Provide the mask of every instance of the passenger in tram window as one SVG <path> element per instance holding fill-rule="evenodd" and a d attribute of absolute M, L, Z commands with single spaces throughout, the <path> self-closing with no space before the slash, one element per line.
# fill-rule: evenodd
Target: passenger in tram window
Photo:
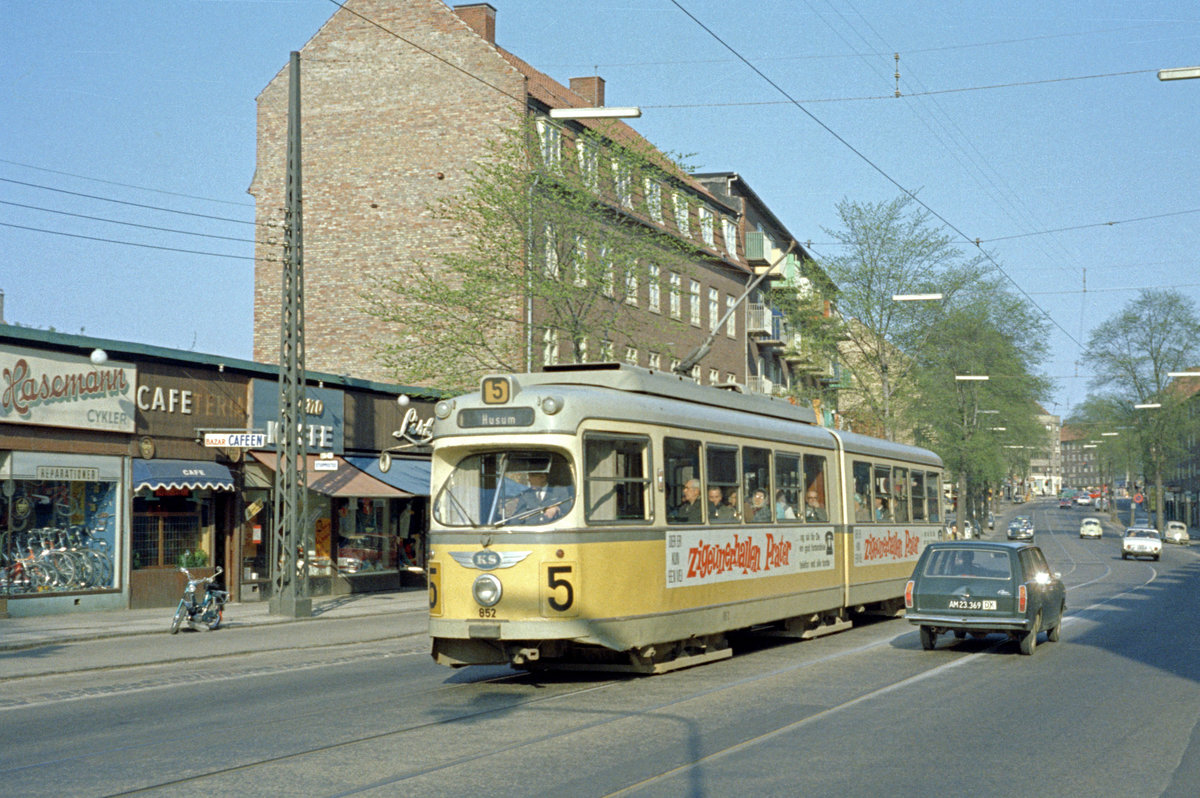
<path fill-rule="evenodd" d="M 858 522 L 864 522 L 872 520 L 872 516 L 871 512 L 867 506 L 867 499 L 863 494 L 856 491 L 854 498 L 855 506 L 855 520 Z"/>
<path fill-rule="evenodd" d="M 784 490 L 781 489 L 776 491 L 775 498 L 776 516 L 776 520 L 794 519 L 797 517 L 795 511 L 791 505 L 787 500 L 787 496 Z"/>
<path fill-rule="evenodd" d="M 825 522 L 829 520 L 827 512 L 821 497 L 815 487 L 810 487 L 806 492 L 805 520 L 811 522 Z"/>
<path fill-rule="evenodd" d="M 875 497 L 875 521 L 885 521 L 890 519 L 887 501 L 884 497 Z"/>
<path fill-rule="evenodd" d="M 703 519 L 700 498 L 700 482 L 697 478 L 687 479 L 682 489 L 683 501 L 672 513 L 672 520 L 677 523 L 701 523 Z"/>
<path fill-rule="evenodd" d="M 738 489 L 735 487 L 729 490 L 725 497 L 725 503 L 728 507 L 728 511 L 731 518 L 735 520 L 740 520 L 741 516 L 739 508 L 739 502 Z"/>
<path fill-rule="evenodd" d="M 734 516 L 733 509 L 724 502 L 724 494 L 722 490 L 719 486 L 710 486 L 708 490 L 708 517 L 710 521 L 722 521 L 733 520 Z"/>
<path fill-rule="evenodd" d="M 772 520 L 771 508 L 767 505 L 766 494 L 765 490 L 760 488 L 755 490 L 752 496 L 751 502 L 748 508 L 748 513 L 752 522 L 768 522 Z"/>

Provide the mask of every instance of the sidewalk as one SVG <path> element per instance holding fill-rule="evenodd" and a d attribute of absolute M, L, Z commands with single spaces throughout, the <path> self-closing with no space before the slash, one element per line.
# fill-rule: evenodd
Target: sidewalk
<path fill-rule="evenodd" d="M 163 634 L 169 629 L 174 607 L 148 609 L 73 613 L 24 617 L 0 618 L 0 651 L 21 650 L 49 644 L 84 641 L 133 635 Z M 239 627 L 308 622 L 319 619 L 338 619 L 406 612 L 428 612 L 428 593 L 424 588 L 402 591 L 313 598 L 312 618 L 295 618 L 271 615 L 268 601 L 226 604 L 222 626 Z"/>

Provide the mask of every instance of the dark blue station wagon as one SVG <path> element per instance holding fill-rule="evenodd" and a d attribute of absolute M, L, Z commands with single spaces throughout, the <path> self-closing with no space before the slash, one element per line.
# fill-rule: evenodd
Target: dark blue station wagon
<path fill-rule="evenodd" d="M 1058 641 L 1065 610 L 1065 589 L 1058 573 L 1052 572 L 1040 548 L 1029 543 L 970 541 L 940 541 L 927 545 L 905 590 L 906 618 L 919 627 L 922 646 L 927 650 L 934 649 L 939 634 L 953 632 L 957 638 L 1002 633 L 1019 642 L 1021 654 L 1033 654 L 1040 631 L 1045 631 L 1049 642 Z"/>

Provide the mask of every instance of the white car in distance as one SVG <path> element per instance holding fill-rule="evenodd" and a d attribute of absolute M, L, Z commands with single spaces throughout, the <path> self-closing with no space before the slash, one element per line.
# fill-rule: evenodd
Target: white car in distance
<path fill-rule="evenodd" d="M 1142 557 L 1149 557 L 1156 561 L 1160 558 L 1162 547 L 1162 541 L 1157 530 L 1153 528 L 1143 528 L 1134 527 L 1126 529 L 1122 543 L 1122 559 Z"/>
<path fill-rule="evenodd" d="M 1190 545 L 1190 538 L 1188 533 L 1186 524 L 1179 521 L 1168 521 L 1163 536 L 1164 541 L 1184 545 Z"/>
<path fill-rule="evenodd" d="M 1085 518 L 1081 523 L 1079 533 L 1079 538 L 1102 538 L 1102 527 L 1099 520 L 1095 518 Z"/>

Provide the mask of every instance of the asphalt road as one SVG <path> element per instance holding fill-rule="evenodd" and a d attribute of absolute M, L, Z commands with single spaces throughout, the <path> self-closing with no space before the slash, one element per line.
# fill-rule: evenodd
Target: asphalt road
<path fill-rule="evenodd" d="M 1200 603 L 1195 601 L 1200 548 L 1169 547 L 1160 562 L 1121 560 L 1115 524 L 1100 541 L 1077 538 L 1079 520 L 1090 513 L 1043 502 L 1017 508 L 1034 517 L 1037 542 L 1068 585 L 1068 613 L 1060 643 L 1041 642 L 1031 658 L 1001 637 L 958 641 L 943 636 L 934 652 L 922 651 L 915 628 L 902 620 L 882 621 L 813 641 L 745 643 L 731 660 L 655 677 L 531 676 L 496 667 L 451 671 L 431 663 L 423 634 L 408 631 L 419 619 L 392 616 L 338 620 L 336 632 L 309 624 L 245 631 L 259 635 L 253 650 L 209 651 L 223 636 L 195 634 L 196 658 L 164 664 L 116 667 L 121 640 L 69 645 L 53 657 L 78 656 L 78 667 L 54 676 L 0 679 L 0 784 L 11 795 L 106 795 L 140 791 L 156 795 L 424 795 L 700 796 L 753 795 L 1192 796 L 1200 792 Z M 1000 515 L 993 536 L 1000 537 L 1012 509 Z M 321 637 L 296 644 L 295 633 Z"/>

